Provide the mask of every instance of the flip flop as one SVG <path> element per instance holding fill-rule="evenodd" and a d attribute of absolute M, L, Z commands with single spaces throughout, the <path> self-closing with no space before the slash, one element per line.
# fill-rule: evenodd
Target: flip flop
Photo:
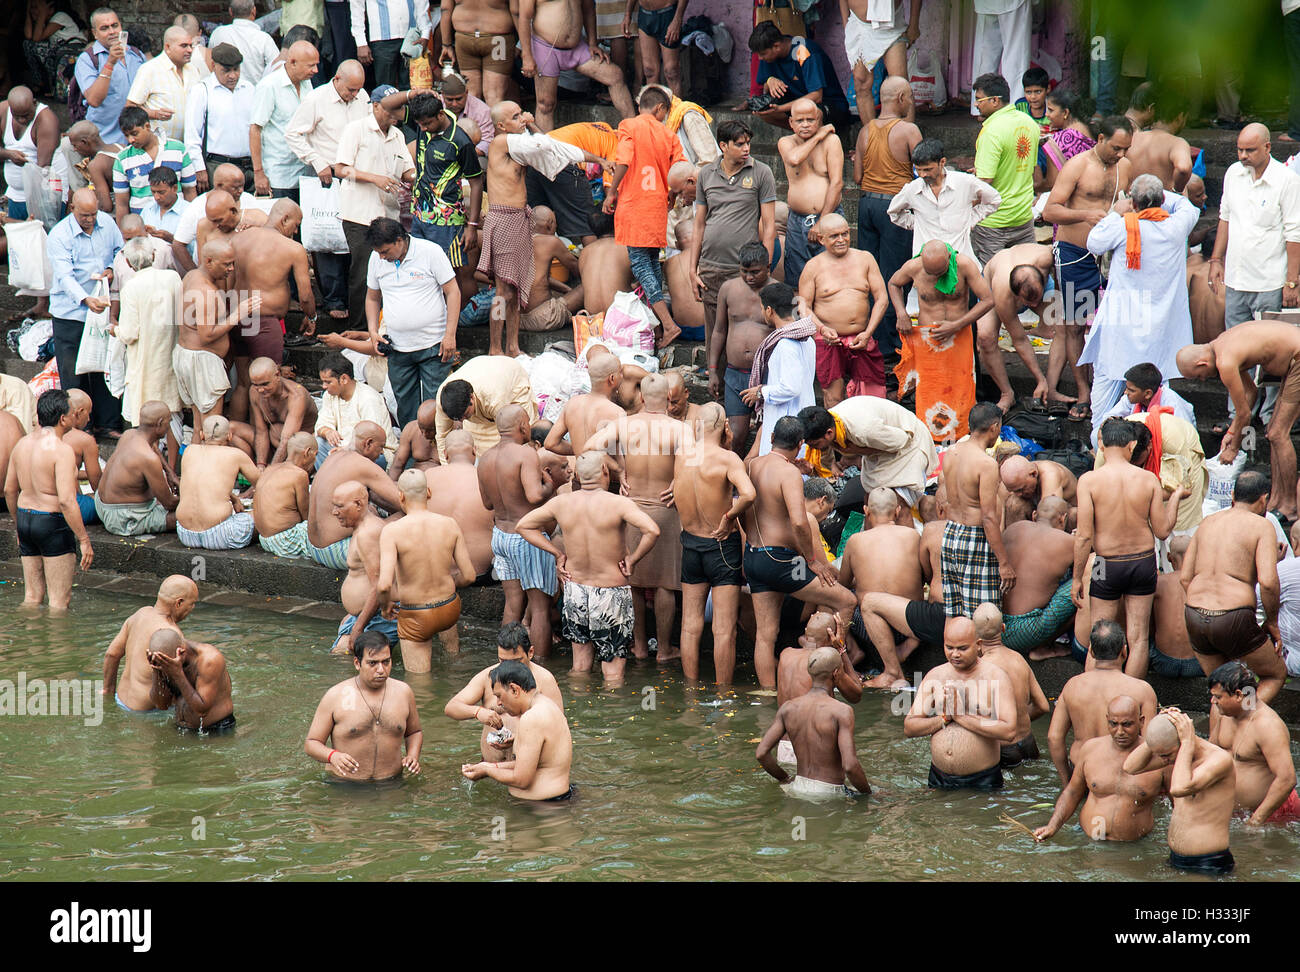
<path fill-rule="evenodd" d="M 1042 398 L 1034 397 L 1027 397 L 1020 400 L 1020 408 L 1024 411 L 1034 414 L 1046 415 L 1050 412 L 1045 402 Z"/>
<path fill-rule="evenodd" d="M 1092 416 L 1090 404 L 1076 403 L 1067 410 L 1067 416 L 1070 421 L 1091 421 Z"/>

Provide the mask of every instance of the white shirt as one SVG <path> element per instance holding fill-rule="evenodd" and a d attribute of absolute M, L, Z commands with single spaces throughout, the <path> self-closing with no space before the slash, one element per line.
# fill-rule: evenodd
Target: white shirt
<path fill-rule="evenodd" d="M 188 246 L 195 242 L 198 222 L 205 216 L 206 199 L 209 193 L 203 193 L 190 202 L 182 214 L 173 235 L 174 240 Z M 239 205 L 241 210 L 249 208 L 257 208 L 258 199 L 247 192 L 241 194 Z"/>
<path fill-rule="evenodd" d="M 970 240 L 970 229 L 995 212 L 1001 204 L 1001 196 L 992 186 L 970 174 L 948 169 L 937 197 L 923 179 L 918 178 L 904 186 L 895 196 L 888 208 L 889 219 L 898 227 L 913 230 L 912 253 L 918 252 L 927 241 L 938 240 L 952 246 L 958 253 L 978 262 Z"/>
<path fill-rule="evenodd" d="M 278 55 L 279 49 L 269 35 L 260 29 L 254 21 L 246 19 L 237 19 L 228 24 L 216 28 L 209 39 L 208 50 L 214 49 L 220 43 L 228 43 L 240 50 L 243 59 L 241 66 L 241 79 L 246 79 L 254 86 L 265 74 L 268 66 Z"/>
<path fill-rule="evenodd" d="M 1164 221 L 1140 220 L 1141 268 L 1128 269 L 1126 255 L 1126 227 L 1121 214 L 1111 213 L 1090 230 L 1087 242 L 1089 251 L 1097 255 L 1113 252 L 1109 281 L 1078 364 L 1094 364 L 1097 379 L 1120 380 L 1127 369 L 1140 362 L 1153 362 L 1163 375 L 1178 375 L 1176 353 L 1193 341 L 1186 276 L 1186 242 L 1199 217 L 1199 210 L 1182 196 L 1165 191 L 1164 207 L 1171 215 Z"/>
<path fill-rule="evenodd" d="M 365 90 L 360 90 L 351 102 L 343 102 L 332 81 L 315 88 L 303 101 L 292 117 L 285 131 L 285 142 L 293 152 L 316 172 L 334 164 L 337 160 L 337 151 L 342 134 L 347 125 L 371 113 L 370 100 Z"/>
<path fill-rule="evenodd" d="M 424 350 L 438 345 L 446 334 L 447 308 L 442 287 L 456 278 L 445 251 L 437 243 L 408 236 L 408 249 L 404 258 L 396 262 L 385 260 L 375 251 L 370 254 L 367 272 L 367 288 L 381 292 L 384 322 L 389 340 L 396 351 L 405 352 Z"/>
<path fill-rule="evenodd" d="M 764 455 L 771 451 L 772 430 L 779 419 L 789 415 L 797 415 L 802 408 L 816 404 L 814 382 L 816 363 L 816 342 L 810 338 L 802 340 L 783 339 L 777 342 L 768 361 L 767 381 L 761 388 L 760 393 L 764 403 L 759 455 Z"/>
<path fill-rule="evenodd" d="M 190 89 L 186 107 L 185 145 L 191 159 L 199 169 L 206 165 L 205 138 L 207 151 L 232 158 L 249 158 L 249 126 L 255 87 L 241 75 L 233 91 L 220 83 L 213 74 Z"/>
<path fill-rule="evenodd" d="M 1278 616 L 1278 627 L 1286 653 L 1286 664 L 1289 674 L 1300 674 L 1300 558 L 1290 558 L 1278 561 L 1277 572 L 1280 584 L 1280 592 Z M 1262 602 L 1257 601 L 1257 608 L 1262 608 Z M 1300 10 L 1300 0 L 1295 1 Z"/>
<path fill-rule="evenodd" d="M 386 134 L 381 132 L 372 111 L 364 118 L 351 123 L 344 129 L 334 162 L 346 164 L 364 172 L 388 176 L 396 180 L 415 169 L 401 129 L 396 125 L 391 125 Z M 350 178 L 342 180 L 339 192 L 340 219 L 368 225 L 373 219 L 381 217 L 398 218 L 398 200 L 396 195 L 381 191 L 377 186 Z"/>
<path fill-rule="evenodd" d="M 432 27 L 428 0 L 350 0 L 350 23 L 354 41 L 358 47 L 369 46 L 370 41 L 377 41 L 404 38 L 412 26 L 417 27 L 423 36 L 428 36 Z"/>
<path fill-rule="evenodd" d="M 341 436 L 343 447 L 352 448 L 354 444 L 353 435 L 356 425 L 363 421 L 370 421 L 381 427 L 386 435 L 385 455 L 391 463 L 397 444 L 397 437 L 393 428 L 391 416 L 381 393 L 376 391 L 364 382 L 355 382 L 352 398 L 346 401 L 335 395 L 323 394 L 318 410 L 318 419 L 314 430 L 318 435 L 323 428 L 331 428 Z"/>
<path fill-rule="evenodd" d="M 1285 285 L 1287 268 L 1286 242 L 1300 242 L 1300 176 L 1275 159 L 1270 159 L 1261 177 L 1255 180 L 1254 171 L 1237 161 L 1225 172 L 1219 218 L 1229 224 L 1224 276 L 1226 286 L 1245 292 L 1266 292 L 1280 289 Z"/>
<path fill-rule="evenodd" d="M 575 146 L 559 141 L 544 133 L 521 133 L 505 135 L 508 153 L 515 162 L 532 168 L 551 181 L 570 164 L 583 164 L 585 157 L 583 151 Z"/>
<path fill-rule="evenodd" d="M 1281 6 L 1283 15 L 1287 15 L 1300 9 L 1300 0 L 1282 0 Z"/>

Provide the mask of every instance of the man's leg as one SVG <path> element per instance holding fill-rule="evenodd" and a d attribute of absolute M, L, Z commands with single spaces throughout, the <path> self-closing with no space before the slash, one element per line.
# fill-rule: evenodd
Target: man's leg
<path fill-rule="evenodd" d="M 754 662 L 760 688 L 774 689 L 776 685 L 776 659 L 775 646 L 779 631 L 781 609 L 785 598 L 784 594 L 773 591 L 752 594 L 756 628 Z"/>
<path fill-rule="evenodd" d="M 582 74 L 604 84 L 608 87 L 613 104 L 623 118 L 632 118 L 636 111 L 621 68 L 610 61 L 600 62 L 593 58 L 578 66 L 577 70 Z"/>
<path fill-rule="evenodd" d="M 1266 434 L 1270 446 L 1271 478 L 1272 487 L 1269 507 L 1288 519 L 1295 519 L 1297 514 L 1297 457 L 1291 438 L 1291 429 L 1300 410 L 1300 388 L 1287 389 L 1287 394 L 1279 395 L 1272 419 L 1269 423 Z M 1288 385 L 1300 380 L 1288 377 Z"/>
<path fill-rule="evenodd" d="M 808 236 L 809 228 L 806 215 L 789 211 L 785 241 L 784 271 L 793 288 L 798 292 L 798 281 L 803 269 L 810 258 Z"/>
<path fill-rule="evenodd" d="M 1123 379 L 1115 380 L 1102 376 L 1094 375 L 1091 391 L 1090 401 L 1092 433 L 1092 442 L 1095 448 L 1097 441 L 1097 433 L 1105 417 L 1119 402 L 1123 395 L 1126 383 Z"/>
<path fill-rule="evenodd" d="M 874 100 L 872 96 L 873 72 L 860 61 L 852 66 L 852 81 L 859 118 L 865 127 L 875 116 Z"/>
<path fill-rule="evenodd" d="M 680 97 L 682 81 L 681 62 L 681 47 L 673 48 L 668 48 L 660 46 L 659 53 L 662 61 L 664 82 L 668 85 L 675 95 Z"/>
<path fill-rule="evenodd" d="M 337 254 L 322 252 L 312 253 L 318 282 L 321 290 L 323 307 L 328 316 L 328 320 L 322 320 L 321 324 L 328 324 L 332 321 L 338 321 L 332 326 L 337 326 L 346 320 L 348 296 L 347 290 L 349 258 L 348 254 Z M 328 328 L 317 328 L 323 331 Z"/>
<path fill-rule="evenodd" d="M 391 351 L 388 355 L 388 378 L 391 383 L 397 406 L 399 428 L 404 428 L 407 423 L 414 420 L 421 401 L 420 393 L 419 366 L 413 359 L 419 352 L 405 352 Z"/>
<path fill-rule="evenodd" d="M 684 677 L 691 682 L 699 680 L 700 656 L 700 643 L 704 626 L 704 618 L 707 600 L 710 589 L 708 583 L 692 584 L 682 583 L 682 613 L 680 653 Z M 714 623 L 717 627 L 717 608 L 715 603 Z M 715 641 L 714 651 L 716 664 L 717 645 Z"/>
<path fill-rule="evenodd" d="M 389 40 L 372 42 L 370 46 L 374 60 L 374 71 L 377 85 L 390 84 L 402 91 L 409 89 L 409 74 L 405 69 L 404 57 L 401 53 L 402 38 Z"/>
<path fill-rule="evenodd" d="M 22 556 L 21 560 L 24 578 L 24 599 L 22 603 L 23 607 L 34 608 L 40 606 L 45 598 L 47 589 L 44 568 L 44 559 L 39 556 Z"/>
<path fill-rule="evenodd" d="M 624 680 L 627 660 L 624 656 L 607 661 L 602 659 L 601 666 L 606 685 L 612 685 L 620 683 Z"/>
<path fill-rule="evenodd" d="M 645 593 L 647 589 L 635 587 L 632 589 L 633 613 L 633 655 L 640 660 L 646 660 L 649 656 L 648 636 L 646 625 L 646 610 Z"/>
<path fill-rule="evenodd" d="M 1124 669 L 1126 674 L 1141 679 L 1146 677 L 1149 661 L 1149 642 L 1151 627 L 1151 616 L 1154 599 L 1153 595 L 1126 595 L 1122 600 L 1125 615 L 1126 635 L 1128 643 L 1128 657 Z M 1120 601 L 1110 602 L 1119 605 Z"/>
<path fill-rule="evenodd" d="M 713 655 L 715 667 L 715 683 L 721 686 L 731 684 L 734 676 L 736 650 L 735 646 L 740 600 L 740 585 L 726 585 L 713 588 L 713 617 L 712 621 L 713 643 Z"/>
<path fill-rule="evenodd" d="M 441 343 L 420 353 L 419 368 L 419 399 L 416 408 L 425 401 L 434 398 L 438 390 L 448 377 L 452 369 L 451 363 L 443 361 L 441 355 Z"/>
<path fill-rule="evenodd" d="M 508 330 L 508 322 L 513 312 L 517 338 L 518 316 L 519 313 L 517 292 L 513 286 L 498 277 L 494 277 L 496 291 L 489 315 L 489 355 L 503 355 L 502 338 L 503 323 Z"/>
<path fill-rule="evenodd" d="M 399 644 L 403 666 L 407 674 L 428 673 L 431 669 L 432 639 L 425 641 L 413 641 L 400 637 Z"/>
<path fill-rule="evenodd" d="M 550 132 L 554 127 L 554 115 L 558 100 L 558 77 L 545 77 L 540 72 L 534 78 L 535 86 L 536 110 L 535 121 L 539 129 L 543 132 Z"/>
<path fill-rule="evenodd" d="M 660 663 L 677 660 L 681 657 L 680 652 L 674 652 L 671 641 L 674 628 L 673 623 L 676 619 L 676 592 L 670 589 L 660 588 L 654 591 L 655 624 L 658 647 L 656 661 Z"/>
<path fill-rule="evenodd" d="M 365 243 L 366 225 L 345 220 L 342 224 L 349 251 L 350 263 L 347 282 L 347 308 L 349 312 L 348 329 L 357 330 L 366 330 L 365 313 L 366 275 L 371 248 Z"/>
<path fill-rule="evenodd" d="M 509 70 L 501 72 L 484 69 L 481 73 L 482 77 L 481 87 L 482 92 L 478 97 L 482 98 L 489 106 L 495 105 L 507 99 L 507 92 L 511 76 Z M 501 54 L 502 59 L 508 59 L 509 63 L 513 64 L 515 53 L 513 46 L 506 50 L 507 38 L 494 38 L 491 56 L 495 58 L 498 52 L 496 48 L 499 42 L 502 49 Z M 509 43 L 513 45 L 513 34 Z"/>
<path fill-rule="evenodd" d="M 998 70 L 999 63 L 1003 55 L 1003 41 L 999 16 L 976 14 L 975 32 L 974 36 L 972 81 L 984 74 Z M 979 112 L 975 104 L 976 93 L 972 89 L 971 96 L 971 114 L 979 117 Z M 985 259 L 981 258 L 981 263 L 987 263 Z M 1012 79 L 1007 79 L 1010 85 Z"/>
<path fill-rule="evenodd" d="M 672 319 L 666 303 L 660 278 L 659 252 L 658 248 L 634 246 L 628 246 L 629 261 L 634 274 L 645 294 L 645 299 L 659 320 L 661 331 L 661 336 L 658 342 L 658 347 L 664 347 L 680 335 L 681 330 Z"/>
<path fill-rule="evenodd" d="M 86 390 L 85 376 L 80 376 L 75 373 L 76 360 L 84 327 L 84 321 L 57 319 L 53 320 L 53 335 L 56 362 L 60 378 L 61 387 L 65 390 L 76 389 Z M 92 420 L 91 428 L 95 427 Z"/>
<path fill-rule="evenodd" d="M 890 688 L 901 680 L 906 683 L 894 642 L 893 630 L 910 638 L 916 637 L 906 620 L 907 598 L 885 593 L 869 593 L 864 596 L 860 608 L 864 625 L 873 644 L 882 659 L 884 670 L 880 676 L 865 683 L 867 687 Z"/>
<path fill-rule="evenodd" d="M 72 586 L 78 562 L 78 554 L 72 553 L 53 557 L 39 558 L 43 563 L 44 580 L 47 585 L 48 601 L 51 614 L 61 614 L 66 612 L 69 605 Z"/>
<path fill-rule="evenodd" d="M 976 342 L 981 364 L 985 371 L 998 387 L 999 395 L 997 406 L 1005 413 L 1014 403 L 1015 397 L 998 341 L 1000 330 L 1000 321 L 995 311 L 990 311 L 976 322 Z"/>
<path fill-rule="evenodd" d="M 661 66 L 660 46 L 655 37 L 638 28 L 636 37 L 645 84 L 656 84 L 663 83 L 664 79 Z M 675 94 L 678 88 L 673 88 Z"/>
<path fill-rule="evenodd" d="M 887 282 L 911 257 L 910 250 L 912 233 L 893 224 L 888 215 L 888 207 L 890 200 L 871 197 L 866 199 L 880 240 L 879 246 L 880 254 L 878 261 L 883 278 Z M 897 333 L 897 316 L 891 301 L 882 322 L 874 334 L 883 354 L 887 358 L 897 355 L 901 347 Z"/>
<path fill-rule="evenodd" d="M 595 650 L 593 642 L 571 642 L 572 648 L 572 666 L 571 671 L 575 673 L 590 673 L 593 667 L 595 655 Z"/>
<path fill-rule="evenodd" d="M 1272 702 L 1286 681 L 1287 673 L 1284 662 L 1277 653 L 1271 638 L 1261 646 L 1240 659 L 1258 676 L 1257 698 L 1263 702 Z M 1203 656 L 1198 655 L 1198 661 Z"/>
<path fill-rule="evenodd" d="M 550 613 L 551 597 L 543 589 L 531 588 L 522 592 L 528 607 L 529 615 L 528 628 L 534 651 L 538 658 L 545 659 L 550 655 L 552 644 L 552 630 Z"/>
<path fill-rule="evenodd" d="M 1022 78 L 1024 73 L 1030 66 L 1031 5 L 1029 0 L 1023 0 L 1013 11 L 998 16 L 999 28 L 1002 40 L 1001 61 L 1002 74 L 1010 88 L 1010 104 L 1024 97 Z"/>
<path fill-rule="evenodd" d="M 521 621 L 524 615 L 525 603 L 525 594 L 519 580 L 515 579 L 501 581 L 505 600 L 502 622 L 503 625 Z"/>

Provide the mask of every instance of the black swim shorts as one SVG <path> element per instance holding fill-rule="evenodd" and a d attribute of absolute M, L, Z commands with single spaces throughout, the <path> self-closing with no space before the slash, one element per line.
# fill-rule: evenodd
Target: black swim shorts
<path fill-rule="evenodd" d="M 1229 660 L 1236 660 L 1248 655 L 1269 641 L 1269 634 L 1257 623 L 1255 608 L 1246 606 L 1223 610 L 1214 610 L 1185 605 L 1184 617 L 1191 646 L 1197 654 L 1218 654 Z"/>
<path fill-rule="evenodd" d="M 1000 746 L 1001 752 L 1000 767 L 1004 769 L 1014 768 L 1024 762 L 1040 758 L 1040 753 L 1032 730 L 1026 737 L 1015 743 Z"/>
<path fill-rule="evenodd" d="M 928 780 L 928 785 L 932 788 L 949 790 L 966 789 L 992 790 L 1001 788 L 1004 783 L 1000 765 L 995 765 L 983 771 L 965 775 L 949 774 L 939 770 L 931 763 Z"/>
<path fill-rule="evenodd" d="M 740 586 L 744 583 L 742 543 L 739 532 L 734 532 L 722 540 L 697 536 L 682 530 L 681 536 L 682 551 L 681 584 L 707 584 L 712 587 L 731 586 Z"/>
<path fill-rule="evenodd" d="M 1195 855 L 1182 855 L 1171 850 L 1169 860 L 1171 866 L 1181 870 L 1212 874 L 1228 874 L 1235 868 L 1235 861 L 1230 850 L 1226 849 L 1219 852 Z"/>
<path fill-rule="evenodd" d="M 752 594 L 771 592 L 792 594 L 808 586 L 813 579 L 812 573 L 805 559 L 794 550 L 780 546 L 753 547 L 747 545 L 744 554 L 744 573 Z"/>
<path fill-rule="evenodd" d="M 1097 556 L 1092 571 L 1089 595 L 1097 599 L 1115 601 L 1127 595 L 1140 596 L 1154 595 L 1156 588 L 1157 571 L 1155 550 L 1144 553 L 1106 557 Z"/>
<path fill-rule="evenodd" d="M 17 513 L 17 529 L 19 541 L 20 557 L 57 557 L 78 552 L 76 538 L 61 512 L 34 511 L 20 508 Z"/>
<path fill-rule="evenodd" d="M 672 4 L 660 10 L 647 10 L 643 7 L 638 8 L 637 25 L 639 30 L 654 38 L 662 48 L 675 49 L 681 47 L 681 37 L 671 44 L 666 41 L 666 33 L 675 15 L 677 5 Z"/>
<path fill-rule="evenodd" d="M 905 619 L 913 634 L 921 643 L 934 646 L 942 646 L 947 618 L 943 603 L 924 601 L 909 601 L 905 610 Z"/>
<path fill-rule="evenodd" d="M 540 802 L 560 802 L 567 801 L 573 798 L 577 792 L 576 785 L 571 783 L 570 787 L 563 793 L 550 798 L 546 798 Z"/>

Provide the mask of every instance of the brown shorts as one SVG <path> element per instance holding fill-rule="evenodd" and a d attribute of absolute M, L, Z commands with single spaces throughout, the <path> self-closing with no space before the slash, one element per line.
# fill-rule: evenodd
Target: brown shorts
<path fill-rule="evenodd" d="M 261 357 L 270 358 L 277 367 L 283 364 L 284 354 L 284 337 L 285 331 L 283 319 L 271 317 L 256 317 L 231 332 L 233 353 L 235 357 L 254 359 Z"/>
<path fill-rule="evenodd" d="M 654 545 L 646 556 L 635 566 L 629 579 L 629 585 L 634 588 L 681 590 L 682 545 L 680 517 L 676 509 L 642 500 L 635 500 L 639 509 L 651 517 L 659 528 L 660 534 Z M 628 554 L 634 550 L 641 540 L 641 531 L 628 525 L 625 534 Z"/>
<path fill-rule="evenodd" d="M 1190 643 L 1195 653 L 1200 655 L 1211 654 L 1219 655 L 1230 661 L 1245 657 L 1269 641 L 1268 633 L 1258 625 L 1254 607 L 1243 607 L 1225 610 L 1203 609 L 1187 605 L 1185 609 L 1185 620 Z"/>
<path fill-rule="evenodd" d="M 1279 403 L 1283 404 L 1294 405 L 1300 404 L 1300 352 L 1292 358 L 1288 371 L 1283 379 L 1278 398 Z"/>
<path fill-rule="evenodd" d="M 516 57 L 517 35 L 513 32 L 498 34 L 475 31 L 475 32 L 455 32 L 455 50 L 457 65 L 461 71 L 486 71 L 507 75 L 511 74 Z"/>
<path fill-rule="evenodd" d="M 458 594 L 453 594 L 451 598 L 437 604 L 411 605 L 399 604 L 397 628 L 399 638 L 406 641 L 422 642 L 430 641 L 435 634 L 453 627 L 458 621 L 462 606 Z"/>
<path fill-rule="evenodd" d="M 561 298 L 551 298 L 539 306 L 522 313 L 520 319 L 520 328 L 525 331 L 546 332 L 568 327 L 572 320 L 572 315 Z"/>

